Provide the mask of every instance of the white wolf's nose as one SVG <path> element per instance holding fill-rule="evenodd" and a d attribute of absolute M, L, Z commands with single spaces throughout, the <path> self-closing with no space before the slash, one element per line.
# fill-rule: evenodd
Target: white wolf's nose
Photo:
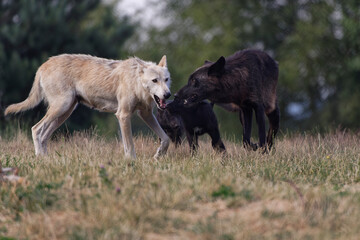
<path fill-rule="evenodd" d="M 164 97 L 166 99 L 168 99 L 171 95 L 171 93 L 169 92 L 165 94 Z"/>

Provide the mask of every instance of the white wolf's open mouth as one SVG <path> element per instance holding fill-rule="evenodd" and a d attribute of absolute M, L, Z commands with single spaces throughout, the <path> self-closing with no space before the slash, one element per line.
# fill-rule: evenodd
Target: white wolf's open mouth
<path fill-rule="evenodd" d="M 165 99 L 161 99 L 156 95 L 154 95 L 154 98 L 156 103 L 158 107 L 158 108 L 163 109 L 167 108 L 166 107 L 166 101 Z"/>

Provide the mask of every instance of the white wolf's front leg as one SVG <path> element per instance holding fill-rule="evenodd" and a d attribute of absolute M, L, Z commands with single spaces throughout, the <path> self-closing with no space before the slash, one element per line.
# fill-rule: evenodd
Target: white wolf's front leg
<path fill-rule="evenodd" d="M 136 158 L 136 156 L 133 142 L 132 138 L 131 119 L 131 113 L 127 113 L 123 112 L 120 111 L 120 113 L 118 112 L 115 114 L 118 119 L 121 130 L 122 140 L 124 145 L 125 157 L 129 157 Z"/>
<path fill-rule="evenodd" d="M 154 116 L 151 110 L 148 111 L 144 110 L 140 110 L 142 111 L 138 111 L 138 113 L 139 117 L 143 119 L 146 124 L 154 131 L 161 140 L 161 144 L 156 153 L 154 156 L 155 159 L 159 157 L 160 156 L 165 154 L 168 148 L 170 143 L 170 139 L 169 138 L 160 126 L 158 122 Z"/>

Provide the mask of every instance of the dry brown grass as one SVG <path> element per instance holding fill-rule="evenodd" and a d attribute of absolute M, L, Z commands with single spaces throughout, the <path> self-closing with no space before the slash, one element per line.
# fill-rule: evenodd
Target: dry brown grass
<path fill-rule="evenodd" d="M 258 152 L 246 151 L 241 144 L 225 141 L 228 153 L 225 157 L 213 152 L 208 139 L 202 141 L 198 154 L 191 157 L 185 144 L 177 150 L 171 145 L 168 155 L 156 161 L 152 159 L 158 145 L 152 137 L 135 137 L 138 160 L 124 159 L 122 144 L 115 139 L 106 140 L 93 133 L 76 133 L 68 138 L 59 135 L 49 144 L 49 156 L 36 158 L 30 138 L 19 131 L 11 137 L 0 137 L 0 160 L 3 166 L 18 166 L 21 174 L 27 180 L 21 184 L 0 183 L 0 236 L 18 239 L 355 239 L 360 235 L 360 135 L 338 131 L 324 135 L 301 135 L 287 136 L 276 142 L 276 150 L 264 155 Z"/>

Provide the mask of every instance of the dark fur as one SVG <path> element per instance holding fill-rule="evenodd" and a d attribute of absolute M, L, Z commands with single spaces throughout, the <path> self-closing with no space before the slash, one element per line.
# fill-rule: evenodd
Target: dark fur
<path fill-rule="evenodd" d="M 176 114 L 171 114 L 169 110 L 165 109 L 166 110 L 158 110 L 156 117 L 160 125 L 165 132 L 169 137 L 174 144 L 175 142 L 175 147 L 179 147 L 177 146 L 181 144 L 181 138 L 184 132 L 184 127 L 183 122 L 180 116 Z"/>
<path fill-rule="evenodd" d="M 198 136 L 202 135 L 206 133 L 209 134 L 212 140 L 212 144 L 213 148 L 217 151 L 225 151 L 225 147 L 220 137 L 217 120 L 211 104 L 205 101 L 202 101 L 188 108 L 184 108 L 184 107 L 173 102 L 168 103 L 165 110 L 159 110 L 157 116 L 159 123 L 164 130 L 176 145 L 177 147 L 177 142 L 176 140 L 181 138 L 181 132 L 178 128 L 181 124 L 177 124 L 179 121 L 183 123 L 183 128 L 185 131 L 186 135 L 191 151 L 195 151 L 198 146 Z"/>
<path fill-rule="evenodd" d="M 277 102 L 276 89 L 278 78 L 278 65 L 269 55 L 262 51 L 254 50 L 242 50 L 226 58 L 221 57 L 214 63 L 206 61 L 205 64 L 190 75 L 187 85 L 182 88 L 175 96 L 175 101 L 179 104 L 190 107 L 204 99 L 208 99 L 212 102 L 218 104 L 228 110 L 233 111 L 239 111 L 240 120 L 243 126 L 243 139 L 244 145 L 249 145 L 256 149 L 255 145 L 250 142 L 251 133 L 252 115 L 254 110 L 259 132 L 259 146 L 271 148 L 273 141 L 279 129 L 279 122 L 280 112 Z M 265 122 L 265 114 L 267 115 L 270 125 L 266 141 Z"/>

